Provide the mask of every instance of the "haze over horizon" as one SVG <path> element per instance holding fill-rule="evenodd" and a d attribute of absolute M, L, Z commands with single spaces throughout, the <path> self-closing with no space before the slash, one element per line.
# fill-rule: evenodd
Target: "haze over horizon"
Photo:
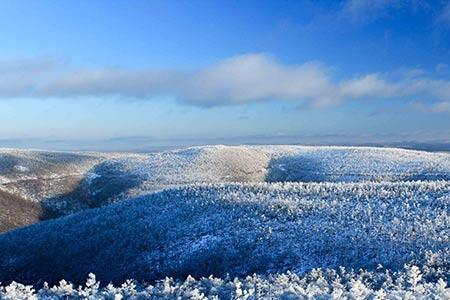
<path fill-rule="evenodd" d="M 51 1 L 28 1 L 0 2 L 0 147 L 35 148 L 62 150 L 101 150 L 140 151 L 175 146 L 209 144 L 247 144 L 392 145 L 408 147 L 426 144 L 431 150 L 450 148 L 450 1 L 388 1 L 347 0 L 343 1 L 138 1 L 131 3 L 123 1 L 83 1 L 59 3 Z"/>

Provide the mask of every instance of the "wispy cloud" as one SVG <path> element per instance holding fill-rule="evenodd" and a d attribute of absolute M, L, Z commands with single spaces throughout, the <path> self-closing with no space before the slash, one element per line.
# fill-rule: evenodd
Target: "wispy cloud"
<path fill-rule="evenodd" d="M 447 4 L 443 6 L 442 10 L 440 12 L 437 17 L 437 22 L 445 25 L 450 26 L 450 2 L 447 3 Z"/>
<path fill-rule="evenodd" d="M 431 106 L 431 110 L 434 112 L 450 112 L 450 101 L 448 102 L 442 102 L 435 104 Z"/>
<path fill-rule="evenodd" d="M 384 17 L 388 17 L 392 12 L 400 10 L 407 10 L 411 12 L 416 12 L 422 10 L 430 10 L 431 7 L 427 0 L 348 0 L 343 3 L 342 7 L 338 12 L 336 17 L 350 21 L 354 23 L 367 23 Z"/>
<path fill-rule="evenodd" d="M 385 14 L 387 10 L 393 7 L 398 7 L 401 3 L 401 1 L 391 0 L 350 0 L 344 3 L 341 13 L 342 15 L 350 18 L 354 21 L 370 20 L 378 17 L 381 15 Z"/>
<path fill-rule="evenodd" d="M 118 96 L 146 99 L 162 95 L 169 95 L 185 103 L 201 106 L 233 105 L 270 100 L 283 101 L 296 101 L 312 108 L 321 108 L 339 105 L 353 99 L 366 99 L 411 97 L 420 95 L 429 101 L 428 105 L 432 111 L 440 112 L 447 111 L 450 101 L 450 80 L 435 78 L 426 72 L 397 72 L 396 76 L 376 73 L 336 80 L 324 65 L 317 62 L 309 62 L 298 65 L 283 64 L 270 55 L 264 54 L 247 54 L 226 59 L 209 66 L 194 71 L 145 69 L 137 70 L 118 68 L 89 69 L 73 68 L 47 60 L 6 62 L 0 63 L 0 99 L 26 97 L 45 98 L 50 97 L 65 98 L 91 96 L 105 97 Z"/>

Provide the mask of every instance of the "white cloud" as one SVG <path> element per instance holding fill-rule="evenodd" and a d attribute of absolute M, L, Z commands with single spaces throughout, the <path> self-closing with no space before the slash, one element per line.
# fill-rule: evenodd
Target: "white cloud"
<path fill-rule="evenodd" d="M 283 65 L 267 54 L 249 54 L 234 57 L 224 60 L 205 68 L 190 72 L 179 70 L 128 70 L 117 68 L 73 70 L 60 70 L 56 71 L 52 68 L 43 69 L 39 76 L 25 72 L 7 71 L 3 73 L 3 79 L 0 85 L 0 96 L 13 98 L 24 96 L 47 97 L 99 96 L 117 95 L 144 98 L 163 94 L 172 95 L 180 100 L 193 104 L 208 106 L 223 104 L 234 104 L 267 100 L 312 100 L 326 96 L 331 97 L 334 88 L 325 69 L 317 63 L 308 63 L 300 65 Z"/>
<path fill-rule="evenodd" d="M 370 74 L 356 79 L 352 79 L 342 83 L 341 86 L 341 92 L 346 96 L 354 98 L 363 97 L 388 97 L 394 95 L 398 92 L 398 87 L 385 81 L 385 80 L 380 79 L 378 74 Z"/>
<path fill-rule="evenodd" d="M 181 94 L 186 98 L 196 103 L 221 102 L 239 103 L 271 99 L 288 100 L 313 99 L 321 96 L 325 93 L 331 92 L 332 87 L 326 71 L 319 65 L 315 63 L 309 63 L 289 66 L 280 64 L 272 57 L 262 54 L 240 56 L 228 59 L 208 68 L 192 74 L 181 87 Z"/>
<path fill-rule="evenodd" d="M 340 80 L 334 80 L 326 67 L 316 62 L 310 62 L 298 65 L 284 65 L 268 54 L 247 54 L 223 60 L 215 64 L 194 71 L 145 69 L 133 70 L 118 68 L 88 69 L 75 69 L 53 62 L 34 61 L 15 63 L 0 62 L 0 98 L 34 97 L 39 98 L 53 97 L 62 98 L 90 96 L 106 97 L 119 96 L 147 99 L 161 95 L 170 95 L 183 102 L 200 106 L 233 105 L 269 100 L 282 101 L 296 101 L 312 108 L 322 108 L 339 105 L 353 99 L 366 99 L 412 97 L 426 99 L 431 103 L 442 103 L 431 111 L 444 111 L 450 97 L 450 80 L 436 79 L 425 72 L 415 72 L 413 77 L 410 72 L 397 72 L 395 77 L 376 73 Z"/>

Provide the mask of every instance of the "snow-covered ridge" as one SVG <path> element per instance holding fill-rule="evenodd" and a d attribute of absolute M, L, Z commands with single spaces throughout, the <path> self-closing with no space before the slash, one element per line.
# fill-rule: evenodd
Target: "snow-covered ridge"
<path fill-rule="evenodd" d="M 196 183 L 253 182 L 350 182 L 375 181 L 450 180 L 450 154 L 425 152 L 387 148 L 351 147 L 274 146 L 204 146 L 149 154 L 71 153 L 13 150 L 0 150 L 0 189 L 34 201 L 43 201 L 53 205 L 62 199 L 61 210 L 75 211 L 87 207 L 94 207 L 121 199 L 140 195 L 170 187 Z M 80 198 L 86 200 L 80 204 Z M 76 191 L 76 198 L 71 192 Z"/>
<path fill-rule="evenodd" d="M 275 181 L 361 181 L 366 180 L 441 179 L 450 176 L 450 154 L 425 152 L 390 148 L 311 146 L 203 146 L 157 153 L 143 154 L 70 153 L 14 150 L 0 150 L 0 182 L 7 183 L 8 181 L 34 179 L 39 177 L 52 179 L 65 174 L 83 174 L 94 169 L 98 163 L 110 164 L 121 167 L 124 171 L 144 176 L 156 184 L 212 182 L 252 182 Z"/>

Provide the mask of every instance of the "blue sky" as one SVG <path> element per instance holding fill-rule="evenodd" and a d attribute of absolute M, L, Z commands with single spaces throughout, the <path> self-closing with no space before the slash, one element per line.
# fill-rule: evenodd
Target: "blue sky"
<path fill-rule="evenodd" d="M 0 1 L 0 146 L 85 149 L 142 149 L 161 146 L 215 143 L 303 143 L 334 144 L 412 142 L 450 142 L 450 5 L 448 1 L 414 1 L 351 0 L 343 1 Z"/>

